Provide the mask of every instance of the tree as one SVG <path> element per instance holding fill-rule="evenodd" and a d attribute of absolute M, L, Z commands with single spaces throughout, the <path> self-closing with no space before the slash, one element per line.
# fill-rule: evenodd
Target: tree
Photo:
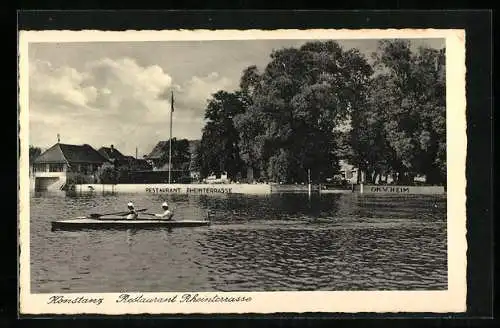
<path fill-rule="evenodd" d="M 378 51 L 374 55 L 377 73 L 373 78 L 366 99 L 365 109 L 353 112 L 353 129 L 351 133 L 351 142 L 353 149 L 352 160 L 368 172 L 368 178 L 380 175 L 383 171 L 394 173 L 398 183 L 403 184 L 411 182 L 416 174 L 425 174 L 429 183 L 444 183 L 446 170 L 445 115 L 444 52 L 435 49 L 421 48 L 415 53 L 411 51 L 410 42 L 403 40 L 390 41 L 384 40 L 379 43 Z"/>
<path fill-rule="evenodd" d="M 261 92 L 262 82 L 262 76 L 257 67 L 253 65 L 248 67 L 244 70 L 240 79 L 240 90 L 239 94 L 240 100 L 245 108 L 243 112 L 237 115 L 233 119 L 233 123 L 238 133 L 238 145 L 240 157 L 243 163 L 248 167 L 252 169 L 254 173 L 254 177 L 267 176 L 266 172 L 267 166 L 264 164 L 262 151 L 264 148 L 265 138 L 262 134 L 265 128 L 265 123 L 266 117 L 258 106 L 253 106 L 253 98 Z"/>
<path fill-rule="evenodd" d="M 307 182 L 307 172 L 310 168 L 312 179 L 321 179 L 331 174 L 338 169 L 337 146 L 334 129 L 349 117 L 351 109 L 357 104 L 360 93 L 373 71 L 370 66 L 357 50 L 344 51 L 336 42 L 327 42 L 310 42 L 298 49 L 289 48 L 273 51 L 270 62 L 261 74 L 252 66 L 244 71 L 240 85 L 245 93 L 250 95 L 249 109 L 235 118 L 235 124 L 239 132 L 242 157 L 248 165 L 260 167 L 261 171 L 272 181 L 295 182 Z"/>
<path fill-rule="evenodd" d="M 191 154 L 190 163 L 190 171 L 199 171 L 200 169 L 200 163 L 198 159 L 200 151 L 200 143 L 197 142 L 194 146 Z"/>
<path fill-rule="evenodd" d="M 201 175 L 206 176 L 212 173 L 220 174 L 222 172 L 227 172 L 229 178 L 233 179 L 241 173 L 242 163 L 238 144 L 239 140 L 239 135 L 234 125 L 233 120 L 235 116 L 244 112 L 246 108 L 244 98 L 241 92 L 231 93 L 224 91 L 217 91 L 209 101 L 205 113 L 205 118 L 207 122 L 203 130 L 201 141 L 198 149 L 197 160 Z"/>
<path fill-rule="evenodd" d="M 377 60 L 387 69 L 387 73 L 389 86 L 394 86 L 391 90 L 394 105 L 389 107 L 388 118 L 385 128 L 389 143 L 394 150 L 398 160 L 401 164 L 397 176 L 411 178 L 416 174 L 422 174 L 426 175 L 428 183 L 439 183 L 444 182 L 444 172 L 439 164 L 446 156 L 438 156 L 439 150 L 445 148 L 445 88 L 444 81 L 440 76 L 440 70 L 444 63 L 440 61 L 441 52 L 434 49 L 420 48 L 417 53 L 410 53 L 409 48 L 409 42 L 395 41 L 397 42 L 381 42 L 380 47 L 380 55 Z M 401 53 L 405 54 L 403 63 Z"/>
<path fill-rule="evenodd" d="M 116 184 L 118 180 L 118 174 L 117 170 L 113 167 L 104 167 L 100 172 L 99 177 L 100 183 L 105 184 Z"/>
<path fill-rule="evenodd" d="M 36 159 L 37 157 L 41 155 L 41 148 L 34 146 L 30 145 L 29 148 L 29 164 L 32 165 Z"/>
<path fill-rule="evenodd" d="M 261 76 L 258 68 L 254 65 L 248 67 L 244 70 L 240 79 L 240 88 L 242 93 L 250 97 L 252 97 L 258 89 L 258 87 L 261 81 Z"/>
<path fill-rule="evenodd" d="M 190 162 L 190 158 L 191 156 L 189 146 L 189 141 L 186 139 L 180 139 L 172 138 L 171 148 L 171 156 L 172 164 L 173 168 L 183 168 L 186 164 Z M 169 163 L 169 149 L 170 145 L 168 141 L 164 145 L 162 149 L 162 153 L 161 157 L 158 162 L 159 167 Z"/>
<path fill-rule="evenodd" d="M 386 95 L 386 85 L 384 76 L 377 76 L 370 81 L 363 97 L 363 101 L 358 104 L 361 105 L 353 110 L 351 116 L 351 127 L 347 137 L 348 138 L 349 150 L 346 157 L 348 161 L 366 173 L 366 179 L 368 183 L 373 183 L 377 176 L 386 175 L 392 172 L 392 169 L 398 167 L 398 163 L 394 161 L 393 155 L 393 150 L 388 143 L 384 124 L 387 120 L 386 109 L 391 105 L 392 99 Z M 358 174 L 358 184 L 360 178 Z"/>

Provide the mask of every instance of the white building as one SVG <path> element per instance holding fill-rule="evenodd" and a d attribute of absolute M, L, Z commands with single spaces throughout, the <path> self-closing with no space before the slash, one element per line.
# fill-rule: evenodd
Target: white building
<path fill-rule="evenodd" d="M 62 190 L 68 182 L 93 183 L 97 182 L 99 170 L 103 164 L 109 161 L 88 144 L 80 145 L 73 145 L 57 143 L 45 151 L 38 157 L 34 161 L 32 169 L 34 182 L 32 185 L 35 190 Z"/>

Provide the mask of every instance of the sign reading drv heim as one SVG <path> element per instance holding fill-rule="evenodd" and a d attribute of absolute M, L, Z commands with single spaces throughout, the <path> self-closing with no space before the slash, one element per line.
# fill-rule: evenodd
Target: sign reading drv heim
<path fill-rule="evenodd" d="M 360 193 L 387 194 L 445 194 L 444 186 L 389 186 L 385 185 L 381 186 L 373 185 L 360 185 Z"/>

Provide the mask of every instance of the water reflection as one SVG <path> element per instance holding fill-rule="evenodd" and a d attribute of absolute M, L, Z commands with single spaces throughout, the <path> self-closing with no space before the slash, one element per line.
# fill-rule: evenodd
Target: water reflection
<path fill-rule="evenodd" d="M 84 194 L 80 196 L 62 197 L 38 193 L 31 196 L 31 268 L 33 292 L 52 292 L 63 291 L 80 292 L 163 291 L 346 290 L 445 289 L 447 284 L 446 241 L 446 200 L 441 196 L 402 197 L 398 196 L 385 197 L 354 194 L 332 194 L 324 195 L 290 194 L 259 196 L 225 195 L 220 196 L 190 195 L 112 195 Z M 173 205 L 176 217 L 183 219 L 204 219 L 207 211 L 211 212 L 212 227 L 173 229 L 133 229 L 118 231 L 108 230 L 50 231 L 50 221 L 84 214 L 120 211 L 130 199 L 140 207 L 155 211 L 165 199 Z"/>

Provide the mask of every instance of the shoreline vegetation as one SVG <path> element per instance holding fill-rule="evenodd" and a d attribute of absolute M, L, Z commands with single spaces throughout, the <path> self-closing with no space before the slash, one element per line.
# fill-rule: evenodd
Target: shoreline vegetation
<path fill-rule="evenodd" d="M 298 48 L 284 48 L 270 53 L 270 61 L 261 72 L 256 66 L 249 66 L 242 72 L 239 89 L 233 92 L 221 90 L 213 94 L 208 103 L 205 114 L 206 123 L 197 152 L 196 163 L 203 177 L 213 172 L 226 171 L 230 179 L 238 181 L 244 168 L 251 169 L 253 178 L 285 184 L 301 183 L 311 181 L 319 183 L 339 172 L 339 160 L 344 160 L 365 174 L 358 174 L 356 183 L 393 182 L 399 185 L 411 185 L 416 176 L 425 176 L 426 185 L 446 185 L 445 49 L 422 48 L 412 49 L 411 40 L 385 40 L 379 42 L 377 50 L 369 60 L 356 49 L 345 50 L 335 41 L 311 41 Z"/>
<path fill-rule="evenodd" d="M 356 185 L 352 185 L 348 188 L 329 188 L 324 185 L 284 184 L 265 183 L 257 184 L 233 183 L 226 183 L 222 184 L 86 184 L 74 185 L 71 190 L 66 191 L 66 193 L 83 194 L 89 193 L 104 194 L 117 194 L 121 193 L 140 194 L 175 195 L 189 194 L 196 195 L 253 194 L 254 195 L 262 195 L 292 193 L 321 194 L 338 193 L 383 194 L 446 194 L 446 190 L 444 186 L 414 186 L 392 185 L 368 185 L 362 184 Z"/>

